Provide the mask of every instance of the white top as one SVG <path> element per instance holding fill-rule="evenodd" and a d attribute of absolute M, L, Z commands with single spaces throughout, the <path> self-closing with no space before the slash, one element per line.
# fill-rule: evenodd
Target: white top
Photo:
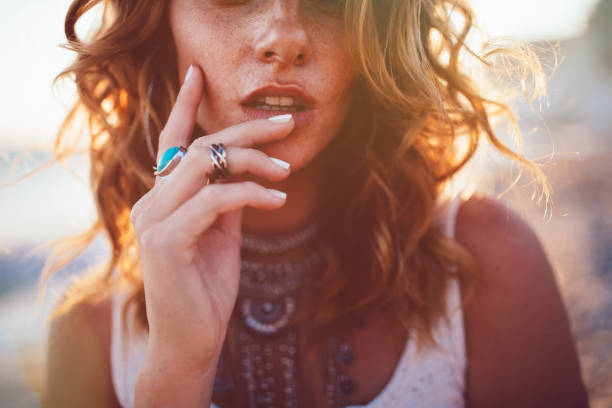
<path fill-rule="evenodd" d="M 447 293 L 447 312 L 449 319 L 441 319 L 432 334 L 439 346 L 417 352 L 414 333 L 409 334 L 408 340 L 391 379 L 379 395 L 368 404 L 360 407 L 374 408 L 403 407 L 437 408 L 456 407 L 465 407 L 464 395 L 466 360 L 463 320 L 459 288 L 456 281 L 450 281 Z M 128 323 L 128 333 L 122 333 L 121 308 L 126 294 L 118 293 L 113 297 L 111 351 L 111 362 L 112 378 L 118 400 L 124 408 L 133 408 L 135 383 L 144 359 L 147 342 L 147 334 L 138 335 L 134 333 L 132 319 Z M 439 209 L 437 221 L 449 237 L 454 237 L 455 219 L 461 200 L 458 196 Z M 215 404 L 211 404 L 211 408 L 216 408 Z M 133 314 L 132 308 L 129 315 Z"/>

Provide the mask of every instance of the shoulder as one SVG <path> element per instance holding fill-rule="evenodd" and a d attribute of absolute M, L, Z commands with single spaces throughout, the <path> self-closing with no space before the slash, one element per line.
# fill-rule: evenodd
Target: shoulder
<path fill-rule="evenodd" d="M 549 264 L 543 249 L 532 228 L 515 212 L 496 200 L 482 195 L 475 195 L 462 203 L 457 214 L 455 234 L 457 240 L 469 250 L 479 263 L 480 267 L 489 267 L 481 273 L 493 272 L 501 268 L 514 269 L 520 265 L 521 269 L 508 274 L 494 274 L 488 277 L 499 279 L 505 278 L 511 280 L 518 277 L 515 283 L 526 283 L 519 275 L 526 275 L 523 268 L 545 267 L 546 270 L 551 272 Z M 548 273 L 540 273 L 541 276 Z"/>
<path fill-rule="evenodd" d="M 493 199 L 482 196 L 474 196 L 462 204 L 457 215 L 455 238 L 473 255 L 478 270 L 474 291 L 467 299 L 464 310 L 468 364 L 467 377 L 469 406 L 539 407 L 543 406 L 576 407 L 587 406 L 586 394 L 581 380 L 579 364 L 567 317 L 551 266 L 535 233 L 519 215 Z"/>
<path fill-rule="evenodd" d="M 111 299 L 109 298 L 95 304 L 83 303 L 75 306 L 68 312 L 53 319 L 50 325 L 47 346 L 47 379 L 46 384 L 45 407 L 110 406 L 118 406 L 112 383 L 110 367 L 111 307 Z"/>

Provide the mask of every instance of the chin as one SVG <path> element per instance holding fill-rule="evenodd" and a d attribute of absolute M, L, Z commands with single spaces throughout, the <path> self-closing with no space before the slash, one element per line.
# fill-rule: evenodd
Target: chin
<path fill-rule="evenodd" d="M 299 171 L 316 161 L 325 146 L 319 146 L 313 143 L 313 139 L 309 139 L 309 135 L 301 135 L 301 137 L 292 133 L 286 139 L 272 142 L 256 147 L 271 157 L 275 157 L 290 163 L 292 173 Z"/>

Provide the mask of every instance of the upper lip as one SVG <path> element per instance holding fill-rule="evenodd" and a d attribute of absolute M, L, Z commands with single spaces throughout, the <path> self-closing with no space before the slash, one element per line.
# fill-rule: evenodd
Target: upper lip
<path fill-rule="evenodd" d="M 284 96 L 296 98 L 298 103 L 303 105 L 305 109 L 313 109 L 316 105 L 316 100 L 299 86 L 293 85 L 268 85 L 257 89 L 252 92 L 241 101 L 241 104 L 244 105 L 255 102 L 259 97 L 274 96 Z"/>

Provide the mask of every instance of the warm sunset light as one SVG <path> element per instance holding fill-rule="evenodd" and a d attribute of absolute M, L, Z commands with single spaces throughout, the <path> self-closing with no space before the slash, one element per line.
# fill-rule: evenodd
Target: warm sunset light
<path fill-rule="evenodd" d="M 257 282 L 246 277 L 242 264 L 250 263 L 247 255 L 251 249 L 240 245 L 226 245 L 226 243 L 235 244 L 228 233 L 232 217 L 226 226 L 217 218 L 210 231 L 196 230 L 188 240 L 174 239 L 184 231 L 197 228 L 202 220 L 213 220 L 213 217 L 201 216 L 200 212 L 215 207 L 206 202 L 195 201 L 197 205 L 183 205 L 181 208 L 185 213 L 172 212 L 177 196 L 186 195 L 210 187 L 203 182 L 198 186 L 195 175 L 199 176 L 200 173 L 189 173 L 190 167 L 176 167 L 185 170 L 182 175 L 187 177 L 164 180 L 165 182 L 188 180 L 184 189 L 182 184 L 169 184 L 170 188 L 163 190 L 168 184 L 161 184 L 163 194 L 147 194 L 148 200 L 162 200 L 138 207 L 133 204 L 149 187 L 144 185 L 153 178 L 147 171 L 155 163 L 149 157 L 153 155 L 151 141 L 159 136 L 147 127 L 153 115 L 156 129 L 167 112 L 157 112 L 165 97 L 163 92 L 173 86 L 164 75 L 177 63 L 169 58 L 149 60 L 141 64 L 142 56 L 166 57 L 168 54 L 164 46 L 173 42 L 177 46 L 178 66 L 182 68 L 191 65 L 178 105 L 182 103 L 192 110 L 179 111 L 170 117 L 181 122 L 181 126 L 166 126 L 161 139 L 159 156 L 165 158 L 151 170 L 175 171 L 174 166 L 163 165 L 165 160 L 174 164 L 182 160 L 191 166 L 203 165 L 198 156 L 187 156 L 187 159 L 180 159 L 187 150 L 177 146 L 193 134 L 195 120 L 198 126 L 194 128 L 209 131 L 217 124 L 240 116 L 230 116 L 231 107 L 257 111 L 266 115 L 276 115 L 275 111 L 292 114 L 280 115 L 285 122 L 278 122 L 274 126 L 285 125 L 285 128 L 273 128 L 278 133 L 281 130 L 289 134 L 289 143 L 298 140 L 294 145 L 284 143 L 281 139 L 278 144 L 268 144 L 268 139 L 255 146 L 257 148 L 280 145 L 278 151 L 308 157 L 309 146 L 304 141 L 320 149 L 337 134 L 337 129 L 352 129 L 341 136 L 359 136 L 349 141 L 368 141 L 365 149 L 355 149 L 353 146 L 345 151 L 366 152 L 368 168 L 364 171 L 359 160 L 352 160 L 351 165 L 360 171 L 345 172 L 343 168 L 333 174 L 350 175 L 348 186 L 355 186 L 362 175 L 368 182 L 362 190 L 347 190 L 346 194 L 337 194 L 344 185 L 336 183 L 334 193 L 351 204 L 339 207 L 340 212 L 326 211 L 338 217 L 318 217 L 330 223 L 352 227 L 341 231 L 343 234 L 326 234 L 325 238 L 344 239 L 339 247 L 329 246 L 332 250 L 328 259 L 333 259 L 333 250 L 341 248 L 347 264 L 356 267 L 346 268 L 338 257 L 333 266 L 350 271 L 350 280 L 359 275 L 356 272 L 369 258 L 376 260 L 368 279 L 377 274 L 376 268 L 384 271 L 385 290 L 371 291 L 381 296 L 400 297 L 414 290 L 415 296 L 405 303 L 392 303 L 385 297 L 385 305 L 390 304 L 402 313 L 415 309 L 438 311 L 429 295 L 417 291 L 426 288 L 440 294 L 441 288 L 449 288 L 451 280 L 432 283 L 443 276 L 454 281 L 459 275 L 461 286 L 451 286 L 458 291 L 455 300 L 460 300 L 465 284 L 462 273 L 428 273 L 439 266 L 451 265 L 450 256 L 459 261 L 456 266 L 468 260 L 468 253 L 478 246 L 479 262 L 486 257 L 490 271 L 511 271 L 512 273 L 501 274 L 505 278 L 512 275 L 529 277 L 521 284 L 532 293 L 545 293 L 537 290 L 538 279 L 524 271 L 545 271 L 548 275 L 541 280 L 558 291 L 543 297 L 528 308 L 518 301 L 512 312 L 526 314 L 526 326 L 529 322 L 545 322 L 546 324 L 566 324 L 569 321 L 569 328 L 565 331 L 568 345 L 572 340 L 576 346 L 576 352 L 567 347 L 532 347 L 529 352 L 547 350 L 542 360 L 567 365 L 566 360 L 554 357 L 561 349 L 565 356 L 574 353 L 581 366 L 575 368 L 575 374 L 584 382 L 591 408 L 607 408 L 612 406 L 612 349 L 609 334 L 612 333 L 612 212 L 610 202 L 612 202 L 612 179 L 610 178 L 610 162 L 612 158 L 612 0 L 466 0 L 472 7 L 477 18 L 476 27 L 482 29 L 483 38 L 476 29 L 460 43 L 467 47 L 454 47 L 455 34 L 444 25 L 461 26 L 462 18 L 457 12 L 454 18 L 443 12 L 429 15 L 430 9 L 413 15 L 414 20 L 422 20 L 422 26 L 431 28 L 430 45 L 420 46 L 420 36 L 411 34 L 408 41 L 386 41 L 384 54 L 378 50 L 384 48 L 373 40 L 360 49 L 348 49 L 341 34 L 330 35 L 343 27 L 334 23 L 343 21 L 341 15 L 332 16 L 338 20 L 326 20 L 332 12 L 312 0 L 302 2 L 284 3 L 304 6 L 299 13 L 280 20 L 275 14 L 280 8 L 267 7 L 266 5 L 282 5 L 276 0 L 248 0 L 248 2 L 239 2 L 240 7 L 222 6 L 215 9 L 221 18 L 211 18 L 210 9 L 203 8 L 213 4 L 230 4 L 209 0 L 178 1 L 170 4 L 178 9 L 172 20 L 161 20 L 166 18 L 164 4 L 159 2 L 157 12 L 146 2 L 137 4 L 138 13 L 128 7 L 135 7 L 131 2 L 116 4 L 127 7 L 116 14 L 121 17 L 120 25 L 110 16 L 112 27 L 129 28 L 110 45 L 99 46 L 100 41 L 87 50 L 103 50 L 105 54 L 97 54 L 93 51 L 94 57 L 80 59 L 87 70 L 83 76 L 93 86 L 100 86 L 100 80 L 87 75 L 102 65 L 109 72 L 122 74 L 114 78 L 106 77 L 104 85 L 111 84 L 109 93 L 99 93 L 101 111 L 108 115 L 96 116 L 96 121 L 82 105 L 76 110 L 75 120 L 66 122 L 68 130 L 62 140 L 65 149 L 56 149 L 68 153 L 63 161 L 53 161 L 56 136 L 67 114 L 78 100 L 75 85 L 69 81 L 54 83 L 54 78 L 73 62 L 75 55 L 61 46 L 67 41 L 64 34 L 64 17 L 74 0 L 0 0 L 0 46 L 2 47 L 2 65 L 0 66 L 2 97 L 0 97 L 0 406 L 39 408 L 41 396 L 54 385 L 46 385 L 45 374 L 53 364 L 47 364 L 49 355 L 57 356 L 47 349 L 49 323 L 46 320 L 53 305 L 62 297 L 70 279 L 80 278 L 93 266 L 111 260 L 111 254 L 117 257 L 109 264 L 109 275 L 118 276 L 125 287 L 140 283 L 139 291 L 145 285 L 137 280 L 143 275 L 148 286 L 152 279 L 169 276 L 163 273 L 145 275 L 157 267 L 170 266 L 171 272 L 194 272 L 193 262 L 186 264 L 168 262 L 165 246 L 151 245 L 155 250 L 147 253 L 143 232 L 154 231 L 147 238 L 163 238 L 160 241 L 163 244 L 185 242 L 205 255 L 182 256 L 190 261 L 199 260 L 201 265 L 214 265 L 219 271 L 233 271 L 222 262 L 233 259 L 236 273 L 208 280 L 204 274 L 173 275 L 162 285 L 163 291 L 147 289 L 150 292 L 136 298 L 139 302 L 146 298 L 147 320 L 158 323 L 160 320 L 149 320 L 149 313 L 156 308 L 149 308 L 151 294 L 161 293 L 163 299 L 189 299 L 182 296 L 172 296 L 170 281 L 179 282 L 175 276 L 197 277 L 204 285 L 191 285 L 192 280 L 187 280 L 194 299 L 204 299 L 197 290 L 209 289 L 209 283 L 215 281 L 228 286 L 226 276 L 238 277 L 239 285 L 254 282 L 256 283 L 265 280 L 264 273 L 257 273 Z M 300 37 L 305 44 L 326 44 L 310 53 L 296 53 L 301 69 L 310 60 L 302 57 L 315 54 L 323 64 L 310 64 L 313 70 L 296 71 L 296 79 L 310 79 L 307 93 L 289 87 L 276 87 L 273 91 L 271 85 L 254 92 L 239 105 L 228 97 L 226 99 L 233 102 L 217 105 L 211 102 L 223 101 L 226 95 L 240 95 L 243 86 L 252 86 L 246 79 L 244 83 L 234 79 L 244 77 L 255 83 L 259 68 L 253 69 L 255 63 L 267 70 L 269 62 L 275 62 L 272 58 L 266 61 L 263 56 L 276 56 L 263 46 L 258 48 L 252 45 L 257 44 L 255 32 L 272 25 L 271 23 L 291 21 L 286 27 L 302 26 L 294 19 L 298 15 L 313 22 L 310 31 Z M 318 167 L 323 161 L 315 162 L 315 166 L 301 165 L 299 157 L 283 157 L 281 154 L 271 160 L 282 167 L 273 169 L 288 180 L 273 180 L 270 186 L 289 186 L 286 190 L 294 206 L 285 212 L 282 210 L 267 217 L 260 212 L 243 213 L 243 235 L 248 237 L 251 225 L 272 231 L 284 231 L 283 227 L 294 223 L 293 219 L 304 220 L 294 214 L 319 215 L 325 212 L 326 204 L 339 206 L 326 196 L 311 191 L 319 191 L 318 179 L 309 173 L 323 174 Z M 50 274 L 49 289 L 39 298 L 37 284 L 43 265 L 48 258 L 50 242 L 86 231 L 93 225 L 103 226 L 88 236 L 95 238 L 75 260 L 59 267 L 57 273 Z M 354 83 L 349 81 L 358 76 L 352 76 L 351 51 L 363 58 L 365 66 L 371 67 L 371 78 L 364 74 L 359 79 L 369 85 L 368 93 L 359 93 L 360 98 L 355 98 L 352 93 L 350 102 L 365 101 L 367 107 L 374 107 L 366 114 L 363 129 L 374 129 L 366 139 L 354 123 L 344 120 L 344 117 L 354 118 L 354 116 L 342 116 L 348 111 L 353 115 L 356 105 L 351 103 L 351 109 L 334 110 L 348 99 L 346 96 Z M 454 208 L 439 198 L 457 195 L 467 200 L 473 193 L 495 198 L 500 209 L 505 206 L 510 209 L 506 214 L 507 222 L 515 211 L 516 225 L 524 221 L 525 226 L 506 229 L 502 240 L 499 237 L 499 211 L 493 216 L 476 204 L 476 210 L 459 211 L 463 203 L 458 199 Z M 384 26 L 392 27 L 383 39 L 403 38 L 400 32 L 411 24 L 401 19 L 410 14 L 408 9 L 401 8 L 414 3 L 384 3 L 383 7 L 396 6 L 402 13 L 387 13 L 388 24 L 379 23 L 385 11 L 377 8 L 378 4 L 361 15 L 367 15 L 367 18 L 361 21 L 376 21 L 375 31 L 384 32 Z M 241 287 L 236 305 L 241 305 L 240 313 L 233 314 L 242 316 L 266 334 L 276 333 L 270 330 L 271 324 L 264 325 L 248 313 L 270 313 L 267 308 L 280 315 L 279 309 L 267 300 L 241 300 Z M 229 146 L 225 158 L 225 148 L 212 144 L 210 151 L 201 146 L 209 154 L 212 165 L 224 177 L 241 166 L 228 165 L 238 150 L 237 146 Z M 445 164 L 453 150 L 457 162 L 470 158 L 457 174 L 447 171 L 443 177 L 452 176 L 439 195 L 436 190 L 440 185 L 440 178 L 432 170 L 440 163 Z M 75 29 L 82 36 L 96 32 L 101 6 L 85 12 L 85 8 L 89 1 L 79 3 L 84 13 Z M 517 163 L 521 162 L 533 164 L 534 174 L 542 174 L 541 180 L 551 184 L 552 201 L 537 203 L 533 197 L 545 189 Z M 498 303 L 503 319 L 490 318 L 494 315 L 490 308 L 480 307 L 480 311 L 470 313 L 482 313 L 484 323 L 496 324 L 503 320 L 503 324 L 521 321 L 523 316 L 519 319 L 506 318 L 505 310 L 511 303 L 503 292 L 503 301 Z M 448 210 L 446 216 L 462 219 L 463 225 L 451 221 L 438 231 L 429 228 L 438 226 L 434 204 Z M 531 312 L 548 313 L 552 308 L 546 302 L 557 302 L 566 307 L 550 320 L 531 317 Z M 157 308 L 163 311 L 174 309 L 175 313 L 165 313 L 168 316 L 178 316 L 177 311 L 201 311 L 220 307 L 199 307 L 197 302 L 185 303 L 190 307 Z M 395 139 L 381 139 L 378 138 L 390 134 L 395 137 L 392 126 L 405 126 L 396 134 L 404 137 L 392 159 L 388 160 L 389 168 L 384 160 L 391 157 Z M 466 352 L 473 344 L 482 344 L 467 337 L 473 344 L 471 346 L 457 341 L 464 338 L 454 332 L 442 337 L 452 342 L 453 346 L 464 348 Z M 482 40 L 498 39 L 495 45 L 512 44 L 499 53 L 488 53 L 492 48 L 482 49 Z M 303 125 L 301 128 L 297 116 L 311 114 L 321 122 L 319 127 Z M 518 338 L 518 330 L 492 330 L 507 342 Z M 458 370 L 443 370 L 453 381 L 440 380 L 430 373 L 429 377 L 444 385 L 457 382 Z M 553 331 L 541 329 L 528 331 L 533 339 L 543 332 L 546 336 L 539 336 L 554 344 Z M 306 235 L 303 232 L 290 238 L 269 234 L 272 239 L 288 245 Z M 551 376 L 541 375 L 535 380 L 549 381 L 556 392 L 559 382 L 552 383 L 564 376 L 556 372 Z M 159 30 L 159 25 L 150 24 L 168 23 L 174 38 L 160 38 L 165 32 Z M 488 375 L 488 346 L 478 350 L 486 350 L 484 359 L 474 357 Z M 462 236 L 469 244 L 462 247 L 459 237 L 440 238 L 449 230 Z M 486 281 L 491 287 L 517 291 L 517 286 L 506 282 L 497 286 Z M 212 198 L 222 197 L 227 186 L 213 186 L 206 193 L 221 192 Z M 472 364 L 457 357 L 455 354 L 445 354 L 444 361 Z M 306 17 L 306 6 L 312 7 L 309 12 L 327 13 L 321 19 Z M 517 354 L 538 341 L 518 341 Z M 256 335 L 227 337 L 235 341 L 254 341 Z M 509 256 L 505 251 L 507 247 L 520 247 L 520 256 Z M 441 8 L 453 3 L 453 0 L 429 1 L 426 4 L 439 5 Z M 331 299 L 330 305 L 344 305 L 338 301 L 338 290 L 325 299 Z M 189 354 L 192 357 L 202 350 L 221 350 L 221 347 L 192 347 L 196 352 Z M 207 336 L 223 340 L 224 337 L 207 335 L 181 337 L 205 341 Z M 499 364 L 521 361 L 504 357 L 490 360 Z M 235 65 L 244 68 L 242 71 L 231 71 L 236 61 L 248 61 L 251 65 Z M 296 306 L 285 296 L 285 303 L 280 306 L 292 312 Z M 363 336 L 363 344 L 377 345 L 378 338 Z M 495 382 L 500 390 L 513 381 L 492 381 L 487 377 L 489 385 Z M 223 322 L 223 319 L 193 319 L 199 328 L 202 322 Z M 284 341 L 278 334 L 279 350 L 291 350 L 295 346 L 281 344 Z M 236 120 L 235 123 L 260 126 L 262 123 L 273 126 L 265 119 L 257 123 L 242 123 L 243 119 Z M 200 45 L 219 41 L 225 47 L 207 48 Z M 531 71 L 519 63 L 531 61 L 536 68 L 530 77 Z M 461 331 L 464 323 L 474 324 L 478 320 L 463 319 L 458 313 Z M 208 248 L 215 248 L 209 255 L 221 255 L 212 262 L 206 257 Z M 205 103 L 199 104 L 192 100 L 203 91 Z M 344 361 L 331 353 L 331 348 L 326 349 L 330 361 Z M 98 285 L 91 292 L 92 299 L 107 292 L 98 290 Z M 138 24 L 125 24 L 125 18 L 139 17 Z M 286 40 L 292 38 L 288 31 L 285 34 L 268 36 Z M 524 47 L 524 53 L 509 51 L 514 44 Z M 152 211 L 157 217 L 143 217 L 137 211 Z M 464 388 L 455 401 L 460 400 L 466 396 L 478 394 L 467 392 Z M 468 51 L 474 51 L 474 54 L 486 54 L 485 64 Z M 541 97 L 532 96 L 539 93 L 528 86 L 534 84 L 542 90 Z M 328 288 L 345 290 L 346 286 L 344 280 L 342 286 L 330 284 Z M 350 361 L 369 354 L 360 352 L 351 355 Z M 135 46 L 124 52 L 127 47 L 122 44 L 133 44 L 132 37 L 138 40 Z M 503 369 L 508 375 L 524 374 L 520 371 Z M 185 346 L 185 343 L 171 341 L 157 343 Z M 464 302 L 451 309 L 463 313 Z M 527 382 L 536 375 L 528 372 L 522 380 Z M 365 300 L 353 309 L 343 309 L 360 312 Z M 163 142 L 173 142 L 173 148 L 162 148 Z M 521 262 L 533 262 L 532 268 L 523 268 Z M 504 116 L 490 113 L 512 112 L 515 116 Z M 289 176 L 298 167 L 302 170 L 297 177 Z M 203 20 L 213 28 L 207 31 L 200 29 L 204 26 Z M 364 38 L 370 40 L 376 37 L 370 30 Z M 132 92 L 129 84 L 138 84 L 138 92 Z M 512 152 L 520 152 L 515 161 L 509 159 Z M 365 252 L 366 244 L 373 244 L 373 252 Z M 185 134 L 172 139 L 177 128 Z M 262 249 L 270 247 L 264 239 L 259 243 Z M 408 185 L 408 194 L 395 194 Z M 436 369 L 434 360 L 421 360 Z M 387 224 L 378 219 L 391 214 Z M 255 350 L 254 348 L 236 346 L 236 350 Z M 217 70 L 206 64 L 212 61 L 218 64 Z M 302 264 L 292 267 L 304 274 Z M 340 350 L 346 349 L 345 343 L 334 345 Z M 554 372 L 554 364 L 541 364 Z M 81 92 L 82 100 L 87 100 L 88 91 Z M 337 384 L 345 373 L 331 372 L 338 376 Z M 233 84 L 236 89 L 225 88 L 221 84 Z M 404 223 L 404 212 L 413 217 Z M 233 356 L 244 365 L 244 356 Z M 297 247 L 290 250 L 296 254 L 304 248 Z M 531 233 L 514 234 L 522 228 Z M 327 93 L 330 94 L 321 102 L 319 95 Z M 293 51 L 298 48 L 292 45 L 283 49 Z M 427 256 L 422 259 L 417 256 L 421 250 Z M 286 279 L 288 288 L 296 279 Z M 371 368 L 362 359 L 359 366 Z M 236 250 L 232 259 L 227 248 Z M 329 127 L 332 117 L 338 126 Z M 172 333 L 183 333 L 183 330 L 165 330 Z M 248 30 L 238 32 L 237 27 L 248 27 Z M 161 18 L 153 21 L 149 12 Z M 320 316 L 332 316 L 327 309 Z M 95 171 L 90 172 L 90 160 L 93 162 Z M 413 339 L 409 335 L 407 344 L 411 347 Z M 245 164 L 246 171 L 258 174 Z M 268 254 L 263 252 L 258 255 L 264 260 Z M 350 212 L 356 208 L 370 212 Z M 329 361 L 327 369 L 337 369 Z M 235 19 L 241 18 L 244 24 L 236 24 Z M 190 129 L 185 130 L 184 122 L 189 122 Z M 89 134 L 89 125 L 93 127 L 93 137 Z M 416 356 L 406 352 L 407 360 Z M 102 0 L 100 3 L 114 3 L 117 1 Z M 359 214 L 354 220 L 349 220 L 350 215 Z M 334 225 L 324 231 L 336 231 Z M 303 209 L 317 209 L 309 214 Z M 144 302 L 137 311 L 144 312 Z M 515 99 L 505 99 L 508 95 L 517 96 Z M 354 325 L 363 328 L 356 318 Z M 392 102 L 378 105 L 374 101 Z M 373 285 L 361 286 L 369 291 Z M 387 117 L 392 111 L 394 122 Z M 206 194 L 199 194 L 198 199 L 206 198 Z M 501 244 L 507 238 L 511 245 Z M 215 73 L 223 73 L 225 76 L 215 77 Z M 292 120 L 296 128 L 288 128 Z M 123 359 L 131 363 L 139 359 Z M 312 98 L 312 107 L 305 102 Z M 450 162 L 444 169 L 453 169 Z M 413 324 L 413 317 L 404 321 Z M 354 247 L 344 243 L 352 240 Z M 252 10 L 257 9 L 257 21 Z M 141 67 L 153 67 L 151 72 Z M 235 143 L 238 137 L 227 139 Z M 342 160 L 335 160 L 338 165 L 343 165 Z M 359 291 L 344 291 L 361 295 Z M 379 361 L 389 363 L 389 357 Z M 70 358 L 55 358 L 67 362 Z M 412 370 L 412 360 L 406 366 Z M 314 41 L 312 38 L 325 39 L 325 41 Z M 284 260 L 287 253 L 279 252 Z M 426 377 L 413 376 L 419 381 Z M 240 228 L 239 222 L 230 226 Z M 505 350 L 499 343 L 496 345 L 500 350 Z M 119 126 L 105 127 L 105 123 Z M 298 132 L 306 128 L 310 133 Z M 495 229 L 497 235 L 487 233 Z M 169 328 L 160 323 L 156 327 Z M 263 160 L 269 166 L 273 166 L 268 160 Z M 98 188 L 92 194 L 92 185 Z M 376 52 L 369 52 L 372 49 L 380 47 Z M 217 208 L 216 218 L 222 211 Z M 361 228 L 362 234 L 353 233 Z M 223 294 L 231 293 L 226 287 Z M 167 211 L 160 215 L 154 211 Z M 147 221 L 154 225 L 148 229 Z M 429 392 L 429 395 L 437 396 L 436 392 Z M 554 404 L 540 404 L 541 406 L 553 406 Z M 236 46 L 234 40 L 243 42 Z M 154 188 L 159 188 L 158 178 Z M 401 239 L 407 235 L 409 242 Z M 404 387 L 405 389 L 417 389 L 417 387 Z M 113 59 L 105 60 L 112 53 Z M 284 322 L 291 322 L 291 315 Z M 375 361 L 373 354 L 368 361 Z M 199 15 L 192 11 L 197 7 Z M 513 44 L 513 38 L 521 41 Z M 267 52 L 251 52 L 260 49 Z M 280 220 L 278 229 L 274 223 Z M 426 90 L 418 95 L 417 90 Z M 167 221 L 166 225 L 156 220 Z M 142 271 L 133 265 L 142 266 Z M 202 50 L 210 51 L 210 54 L 203 53 Z M 525 90 L 520 86 L 526 82 Z M 212 361 L 212 359 L 199 359 L 203 361 Z M 145 26 L 149 31 L 143 34 Z M 416 275 L 422 269 L 423 275 Z M 248 157 L 244 148 L 243 156 Z M 302 178 L 307 181 L 300 185 Z M 72 352 L 73 348 L 63 347 Z M 164 82 L 160 88 L 156 84 Z M 374 210 L 364 205 L 372 205 Z M 160 229 L 159 224 L 168 229 Z M 327 391 L 328 394 L 335 395 L 334 392 Z M 366 149 L 374 146 L 371 152 Z M 42 300 L 39 306 L 36 299 Z M 509 117 L 515 118 L 516 120 L 507 120 Z M 479 235 L 480 242 L 474 236 Z M 491 235 L 495 235 L 496 239 L 491 239 Z M 250 390 L 250 385 L 243 387 Z M 177 361 L 188 360 L 177 358 Z M 129 123 L 134 117 L 136 121 Z M 324 140 L 321 135 L 329 138 Z M 372 407 L 379 408 L 375 403 Z"/>
<path fill-rule="evenodd" d="M 70 0 L 59 0 L 55 2 L 31 1 L 17 1 L 3 2 L 0 6 L 0 13 L 3 17 L 3 23 L 0 27 L 0 31 L 4 60 L 12 63 L 3 65 L 3 97 L 0 101 L 0 151 L 8 153 L 29 146 L 51 146 L 57 129 L 74 96 L 71 84 L 58 84 L 54 94 L 51 83 L 53 79 L 70 61 L 72 57 L 68 51 L 59 47 L 64 41 L 62 19 Z M 474 0 L 474 7 L 485 23 L 485 27 L 493 36 L 514 36 L 524 39 L 554 39 L 571 37 L 579 34 L 585 29 L 589 13 L 596 0 L 578 0 L 559 2 L 548 0 L 533 1 L 525 0 L 506 1 L 502 0 Z M 0 242 L 7 244 L 18 236 L 41 235 L 41 230 L 25 231 L 21 228 L 4 228 L 0 234 Z M 3 225 L 23 225 L 22 219 L 12 216 L 3 221 Z M 3 203 L 23 202 L 16 189 Z M 0 198 L 9 192 L 0 190 Z M 88 27 L 81 27 L 83 32 L 89 32 Z M 6 210 L 0 217 L 7 217 Z M 22 231 L 15 236 L 15 230 Z"/>

